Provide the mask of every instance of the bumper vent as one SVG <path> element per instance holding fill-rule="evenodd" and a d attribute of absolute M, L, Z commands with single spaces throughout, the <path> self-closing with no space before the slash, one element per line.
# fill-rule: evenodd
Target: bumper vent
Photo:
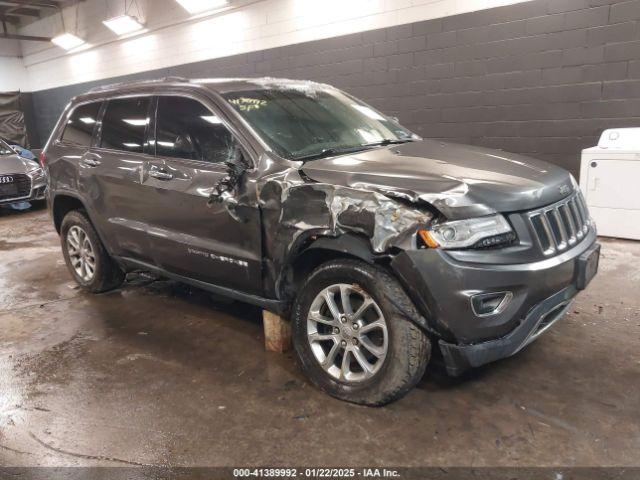
<path fill-rule="evenodd" d="M 573 246 L 585 237 L 591 226 L 591 221 L 581 193 L 577 192 L 568 198 L 548 207 L 527 213 L 539 245 L 544 255 L 549 256 L 563 251 Z"/>
<path fill-rule="evenodd" d="M 3 201 L 16 199 L 16 200 L 24 198 L 29 197 L 31 192 L 31 179 L 28 175 L 24 174 L 14 174 L 4 175 L 3 176 L 13 177 L 13 185 L 15 185 L 17 189 L 17 192 L 12 189 L 10 193 L 4 193 L 2 188 L 0 191 L 0 201 Z M 7 186 L 11 184 L 5 184 L 6 191 L 9 191 Z"/>

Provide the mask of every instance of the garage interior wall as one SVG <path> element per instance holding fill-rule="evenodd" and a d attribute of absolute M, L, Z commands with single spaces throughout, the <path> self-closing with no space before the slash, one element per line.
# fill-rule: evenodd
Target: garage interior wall
<path fill-rule="evenodd" d="M 317 2 L 308 0 L 273 0 L 251 3 L 210 18 L 163 27 L 133 39 L 100 43 L 84 52 L 66 55 L 51 49 L 28 51 L 23 60 L 30 81 L 37 138 L 44 142 L 68 99 L 99 84 L 172 75 L 192 77 L 255 76 L 282 76 L 323 81 L 345 89 L 387 113 L 398 116 L 404 124 L 423 136 L 504 149 L 552 161 L 578 174 L 580 149 L 593 145 L 604 128 L 640 126 L 640 0 L 542 0 L 507 2 L 449 0 L 423 1 L 418 0 Z M 27 27 L 42 30 L 44 19 Z M 79 32 L 93 28 L 79 20 Z M 376 14 L 365 9 L 377 4 Z M 337 14 L 340 20 L 327 20 Z M 93 18 L 105 18 L 95 12 Z"/>
<path fill-rule="evenodd" d="M 29 87 L 27 77 L 27 72 L 24 66 L 22 59 L 17 56 L 3 56 L 0 52 L 0 92 L 8 92 L 21 90 Z"/>

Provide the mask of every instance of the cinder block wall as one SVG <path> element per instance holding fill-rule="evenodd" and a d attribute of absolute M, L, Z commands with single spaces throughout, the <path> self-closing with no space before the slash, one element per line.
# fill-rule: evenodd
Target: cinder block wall
<path fill-rule="evenodd" d="M 578 175 L 580 149 L 595 145 L 600 132 L 609 127 L 640 126 L 640 0 L 537 0 L 498 8 L 305 43 L 148 72 L 131 76 L 34 92 L 33 99 L 38 134 L 44 142 L 67 99 L 97 84 L 167 75 L 194 77 L 215 76 L 282 76 L 317 80 L 333 84 L 348 91 L 390 114 L 397 115 L 404 124 L 423 136 L 498 148 L 542 158 L 563 166 Z"/>

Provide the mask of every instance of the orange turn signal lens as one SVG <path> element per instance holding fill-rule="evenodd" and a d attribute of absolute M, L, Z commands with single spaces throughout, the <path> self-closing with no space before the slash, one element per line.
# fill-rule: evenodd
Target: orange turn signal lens
<path fill-rule="evenodd" d="M 438 242 L 433 238 L 428 230 L 418 230 L 418 234 L 424 243 L 424 244 L 430 248 L 438 248 L 439 246 Z"/>

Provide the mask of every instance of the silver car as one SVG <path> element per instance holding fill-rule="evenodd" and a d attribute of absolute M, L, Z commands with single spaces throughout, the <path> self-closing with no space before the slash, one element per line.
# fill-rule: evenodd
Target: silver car
<path fill-rule="evenodd" d="M 8 144 L 4 141 L 0 139 L 0 205 L 22 202 L 45 200 L 46 180 L 45 173 L 37 161 L 28 159 L 21 156 Z"/>

